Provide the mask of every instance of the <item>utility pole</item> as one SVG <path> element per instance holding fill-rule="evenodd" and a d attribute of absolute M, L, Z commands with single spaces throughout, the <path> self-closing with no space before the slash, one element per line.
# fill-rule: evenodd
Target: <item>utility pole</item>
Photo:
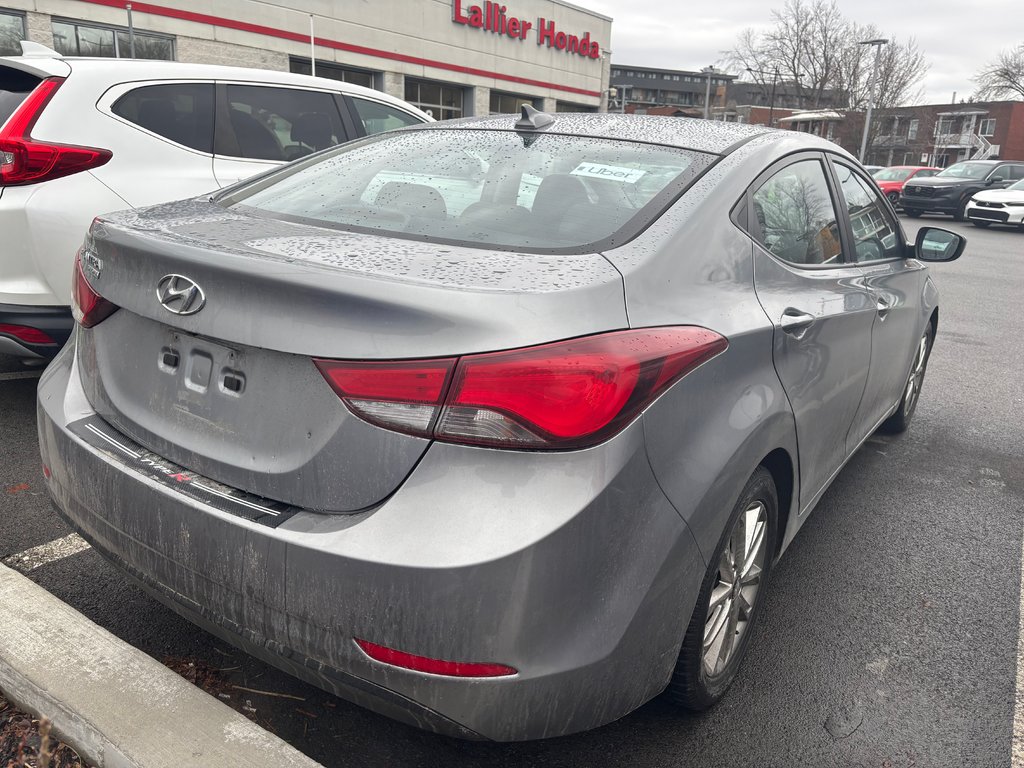
<path fill-rule="evenodd" d="M 711 76 L 716 70 L 712 64 L 700 70 L 706 74 L 706 92 L 704 108 L 704 119 L 709 119 L 710 113 L 710 98 Z"/>
<path fill-rule="evenodd" d="M 774 118 L 774 104 L 776 96 L 776 88 L 779 78 L 779 70 L 777 66 L 772 70 L 772 83 L 769 100 L 769 121 L 768 126 L 773 128 Z M 746 71 L 752 74 L 760 74 L 762 77 L 769 72 L 758 69 L 754 69 L 747 67 Z M 760 84 L 763 86 L 763 79 Z M 799 78 L 799 74 L 796 76 Z"/>
<path fill-rule="evenodd" d="M 858 42 L 859 45 L 875 46 L 875 57 L 868 105 L 866 115 L 859 156 L 860 162 L 864 163 L 874 103 L 881 46 L 889 43 L 888 39 L 879 39 Z"/>

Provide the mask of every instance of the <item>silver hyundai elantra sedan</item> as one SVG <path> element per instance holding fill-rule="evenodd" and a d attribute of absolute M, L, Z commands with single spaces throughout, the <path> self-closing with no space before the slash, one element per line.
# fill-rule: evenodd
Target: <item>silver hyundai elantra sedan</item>
<path fill-rule="evenodd" d="M 845 462 L 875 429 L 905 430 L 913 416 L 938 324 L 938 297 L 925 262 L 955 260 L 965 245 L 957 234 L 926 226 L 910 244 L 888 203 L 856 160 L 834 144 L 806 134 L 700 120 L 618 115 L 548 115 L 525 108 L 522 115 L 476 118 L 399 130 L 319 153 L 212 196 L 97 218 L 77 258 L 74 281 L 76 333 L 39 382 L 39 429 L 44 472 L 58 511 L 96 548 L 180 614 L 254 655 L 372 710 L 439 733 L 494 740 L 536 739 L 592 728 L 619 718 L 662 691 L 683 707 L 702 710 L 718 701 L 736 676 L 762 605 L 771 569 Z"/>

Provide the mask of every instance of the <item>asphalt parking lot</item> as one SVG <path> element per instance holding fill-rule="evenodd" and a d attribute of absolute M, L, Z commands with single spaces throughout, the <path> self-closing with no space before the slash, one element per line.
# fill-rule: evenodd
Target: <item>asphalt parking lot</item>
<path fill-rule="evenodd" d="M 1024 232 L 979 229 L 928 218 L 903 223 L 911 234 L 923 222 L 965 231 L 971 242 L 960 261 L 931 267 L 941 293 L 939 332 L 915 422 L 902 438 L 872 437 L 841 473 L 774 573 L 766 607 L 741 676 L 721 705 L 703 716 L 682 716 L 659 699 L 603 729 L 550 741 L 508 745 L 466 743 L 422 733 L 336 699 L 253 660 L 190 625 L 137 589 L 91 549 L 77 549 L 27 571 L 30 578 L 105 628 L 203 685 L 325 766 L 885 766 L 1008 766 L 1013 743 L 1024 514 L 1024 320 L 1019 306 L 1024 284 Z M 35 375 L 10 358 L 0 358 L 0 561 L 70 534 L 51 510 L 42 484 L 35 430 Z"/>

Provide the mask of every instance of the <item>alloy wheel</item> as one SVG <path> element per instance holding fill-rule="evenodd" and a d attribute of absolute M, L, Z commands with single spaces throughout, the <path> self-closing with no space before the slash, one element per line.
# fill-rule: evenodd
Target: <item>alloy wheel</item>
<path fill-rule="evenodd" d="M 904 399 L 904 413 L 909 415 L 913 413 L 922 387 L 929 343 L 929 336 L 927 332 L 920 340 L 905 390 Z"/>
<path fill-rule="evenodd" d="M 721 673 L 729 664 L 742 636 L 750 624 L 759 590 L 766 552 L 768 517 L 764 502 L 754 500 L 739 517 L 719 560 L 718 580 L 711 592 L 702 647 L 702 664 L 704 673 L 710 677 Z"/>

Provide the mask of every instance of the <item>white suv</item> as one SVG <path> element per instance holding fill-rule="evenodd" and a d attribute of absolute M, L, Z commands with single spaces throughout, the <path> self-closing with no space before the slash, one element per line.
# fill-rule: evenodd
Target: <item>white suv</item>
<path fill-rule="evenodd" d="M 93 217 L 109 211 L 150 205 L 210 192 L 286 162 L 351 139 L 392 128 L 432 120 L 425 112 L 383 93 L 329 79 L 262 70 L 142 60 L 67 58 L 36 44 L 24 43 L 22 57 L 0 57 L 0 320 L 0 353 L 43 360 L 56 354 L 71 332 L 70 281 L 73 258 Z"/>

